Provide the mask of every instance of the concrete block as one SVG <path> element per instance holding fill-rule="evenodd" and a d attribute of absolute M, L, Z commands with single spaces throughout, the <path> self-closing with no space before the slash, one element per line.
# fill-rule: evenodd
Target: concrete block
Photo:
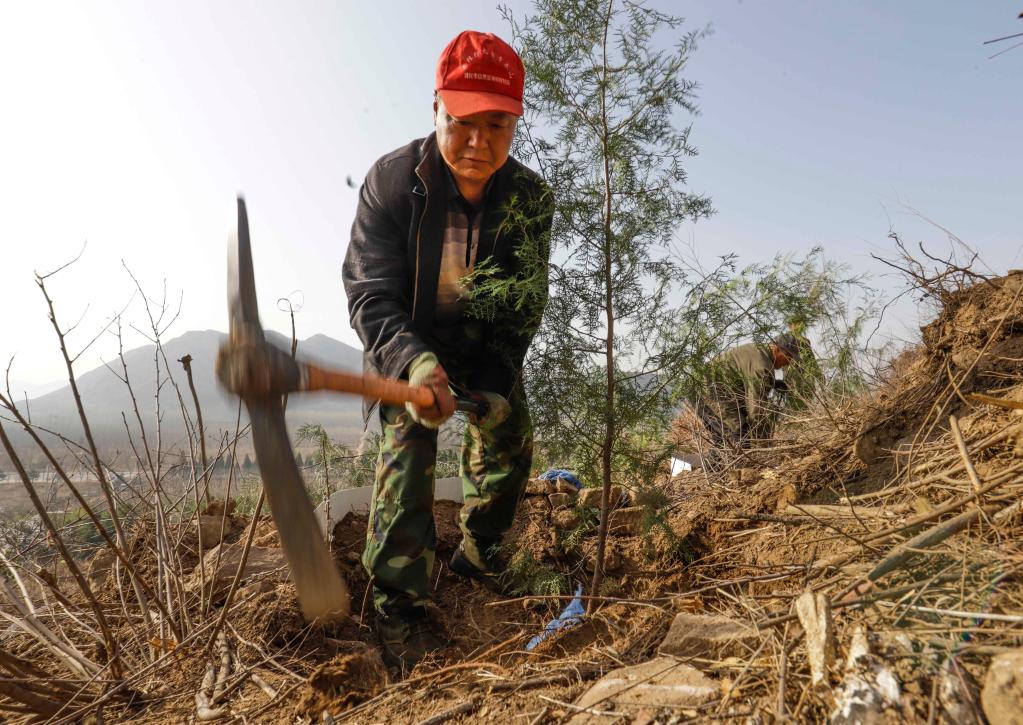
<path fill-rule="evenodd" d="M 760 635 L 750 625 L 723 616 L 693 614 L 682 612 L 676 616 L 658 650 L 659 654 L 687 658 L 700 658 L 718 660 L 730 657 L 744 657 L 756 648 Z"/>
<path fill-rule="evenodd" d="M 570 725 L 593 725 L 609 723 L 608 716 L 599 714 L 611 711 L 627 717 L 626 722 L 630 722 L 629 717 L 641 715 L 644 711 L 672 708 L 693 708 L 715 701 L 720 695 L 720 686 L 698 670 L 668 657 L 661 657 L 640 664 L 611 671 L 582 694 L 574 704 L 580 708 L 586 708 L 590 712 L 579 712 L 569 721 Z"/>

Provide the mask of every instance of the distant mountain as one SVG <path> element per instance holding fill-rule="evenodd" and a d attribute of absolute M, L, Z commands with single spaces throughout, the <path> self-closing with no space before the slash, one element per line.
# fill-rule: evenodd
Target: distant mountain
<path fill-rule="evenodd" d="M 59 381 L 52 381 L 44 383 L 34 383 L 21 380 L 13 377 L 10 381 L 10 389 L 15 398 L 19 398 L 23 399 L 26 395 L 29 399 L 38 397 L 63 387 L 66 383 Z"/>
<path fill-rule="evenodd" d="M 214 330 L 188 332 L 162 344 L 164 355 L 158 357 L 156 345 L 148 345 L 125 352 L 124 359 L 137 406 L 151 441 L 156 429 L 158 403 L 164 445 L 184 442 L 184 427 L 177 393 L 172 385 L 165 383 L 156 395 L 157 367 L 162 381 L 169 372 L 194 422 L 194 405 L 184 370 L 179 360 L 186 355 L 191 355 L 193 377 L 207 432 L 213 434 L 220 430 L 233 431 L 237 420 L 237 400 L 221 389 L 213 371 L 217 350 L 227 335 Z M 77 383 L 91 427 L 101 446 L 126 448 L 125 418 L 134 436 L 138 429 L 131 394 L 121 379 L 123 368 L 119 358 L 78 376 Z M 312 394 L 291 397 L 288 407 L 289 425 L 293 428 L 304 423 L 321 423 L 337 439 L 356 441 L 362 429 L 361 398 L 331 394 Z M 82 430 L 70 386 L 19 403 L 22 413 L 27 412 L 34 423 L 62 433 L 76 440 L 82 440 Z M 298 342 L 298 356 L 337 368 L 354 371 L 361 370 L 361 351 L 325 335 L 319 334 Z M 267 341 L 289 350 L 291 341 L 279 333 L 267 331 Z"/>

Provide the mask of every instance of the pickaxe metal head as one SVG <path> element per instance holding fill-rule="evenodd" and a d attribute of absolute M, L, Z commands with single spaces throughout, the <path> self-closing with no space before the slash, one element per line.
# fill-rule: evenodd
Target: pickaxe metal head
<path fill-rule="evenodd" d="M 237 231 L 231 238 L 228 267 L 229 337 L 218 357 L 218 374 L 229 373 L 220 379 L 232 390 L 245 391 L 242 396 L 249 414 L 253 446 L 272 516 L 278 530 L 284 554 L 289 563 L 303 614 L 310 621 L 348 614 L 350 605 L 348 590 L 333 562 L 323 540 L 303 481 L 297 466 L 286 426 L 282 400 L 273 382 L 278 374 L 262 365 L 287 367 L 266 343 L 258 313 L 246 205 L 239 196 Z M 229 383 L 239 367 L 250 383 L 263 380 L 263 387 L 255 389 Z"/>

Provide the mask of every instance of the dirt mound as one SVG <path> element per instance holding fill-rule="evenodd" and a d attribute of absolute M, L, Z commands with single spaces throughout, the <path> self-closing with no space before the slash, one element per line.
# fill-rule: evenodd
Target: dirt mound
<path fill-rule="evenodd" d="M 345 710 L 377 695 L 388 682 L 388 674 L 378 651 L 359 642 L 351 642 L 344 645 L 349 650 L 318 666 L 308 678 L 308 687 L 299 699 L 298 710 L 317 716 L 325 709 L 336 709 Z"/>
<path fill-rule="evenodd" d="M 1023 272 L 977 284 L 943 294 L 944 305 L 936 319 L 922 328 L 922 345 L 905 353 L 893 364 L 885 382 L 864 404 L 856 442 L 856 454 L 868 466 L 887 459 L 893 460 L 897 466 L 907 464 L 914 446 L 932 441 L 942 430 L 949 415 L 958 415 L 971 406 L 964 396 L 977 392 L 990 392 L 1015 385 L 1023 372 L 1023 307 L 1020 303 L 1023 289 Z"/>

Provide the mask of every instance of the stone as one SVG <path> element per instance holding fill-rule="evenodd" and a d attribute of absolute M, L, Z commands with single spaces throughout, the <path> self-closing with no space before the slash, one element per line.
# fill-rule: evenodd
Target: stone
<path fill-rule="evenodd" d="M 1023 648 L 1000 654 L 993 658 L 988 669 L 981 695 L 981 701 L 984 712 L 990 722 L 1002 725 L 1023 725 Z"/>
<path fill-rule="evenodd" d="M 590 507 L 599 509 L 601 505 L 601 488 L 583 488 L 578 493 L 578 505 L 582 507 Z M 611 486 L 609 501 L 612 508 L 623 506 L 627 506 L 631 501 L 631 496 L 620 486 Z"/>
<path fill-rule="evenodd" d="M 659 657 L 640 664 L 613 670 L 596 682 L 575 701 L 574 706 L 587 709 L 591 712 L 579 712 L 569 721 L 570 725 L 605 724 L 609 722 L 606 715 L 596 714 L 611 712 L 622 715 L 637 717 L 643 715 L 645 711 L 672 708 L 694 708 L 718 700 L 721 692 L 719 684 L 696 669 L 668 657 Z"/>
<path fill-rule="evenodd" d="M 214 498 L 209 500 L 206 508 L 204 514 L 212 516 L 222 516 L 226 509 L 228 516 L 235 511 L 237 503 L 236 499 L 228 499 L 225 506 L 225 500 Z"/>
<path fill-rule="evenodd" d="M 571 506 L 573 502 L 573 497 L 566 493 L 553 493 L 548 496 L 548 498 L 551 504 L 552 508 L 556 509 Z"/>
<path fill-rule="evenodd" d="M 525 495 L 529 496 L 546 495 L 552 492 L 548 486 L 549 482 L 542 479 L 530 479 L 527 483 L 525 491 Z"/>
<path fill-rule="evenodd" d="M 834 697 L 834 707 L 829 716 L 830 725 L 872 725 L 899 721 L 898 716 L 902 697 L 901 684 L 890 667 L 881 659 L 870 652 L 869 642 L 865 628 L 857 625 L 850 642 L 843 680 Z"/>
<path fill-rule="evenodd" d="M 601 489 L 595 488 L 584 488 L 578 492 L 578 500 L 577 505 L 581 507 L 600 508 L 601 502 Z"/>
<path fill-rule="evenodd" d="M 223 536 L 226 537 L 232 532 L 232 523 L 230 517 L 224 517 L 221 515 L 208 515 L 204 514 L 199 516 L 199 527 L 201 532 L 203 548 L 208 549 L 221 543 L 221 528 L 223 524 Z"/>
<path fill-rule="evenodd" d="M 86 574 L 91 585 L 99 585 L 105 580 L 107 575 L 114 567 L 117 557 L 111 549 L 107 548 L 100 549 L 90 562 Z"/>
<path fill-rule="evenodd" d="M 569 495 L 571 497 L 577 496 L 579 491 L 573 484 L 566 480 L 558 477 L 555 482 L 555 492 Z"/>
<path fill-rule="evenodd" d="M 730 657 L 747 657 L 756 647 L 760 637 L 755 629 L 744 623 L 723 616 L 682 613 L 677 614 L 658 650 L 658 654 L 687 658 L 699 658 L 713 660 L 720 660 Z"/>
<path fill-rule="evenodd" d="M 580 523 L 580 513 L 574 508 L 561 508 L 553 512 L 552 516 L 552 520 L 555 526 L 559 529 L 567 530 L 576 528 Z"/>
<path fill-rule="evenodd" d="M 241 558 L 242 544 L 221 544 L 206 552 L 201 563 L 197 565 L 186 587 L 189 594 L 200 589 L 201 581 L 199 569 L 203 567 L 207 590 L 211 590 L 216 594 L 225 594 L 236 573 Z M 242 581 L 258 575 L 278 573 L 281 580 L 287 578 L 287 563 L 281 549 L 254 546 L 250 548 L 242 576 Z M 223 549 L 214 582 L 213 577 L 218 554 Z"/>
<path fill-rule="evenodd" d="M 642 527 L 645 512 L 644 507 L 640 506 L 630 507 L 612 510 L 608 524 L 609 533 L 613 534 L 634 536 L 643 534 Z"/>

